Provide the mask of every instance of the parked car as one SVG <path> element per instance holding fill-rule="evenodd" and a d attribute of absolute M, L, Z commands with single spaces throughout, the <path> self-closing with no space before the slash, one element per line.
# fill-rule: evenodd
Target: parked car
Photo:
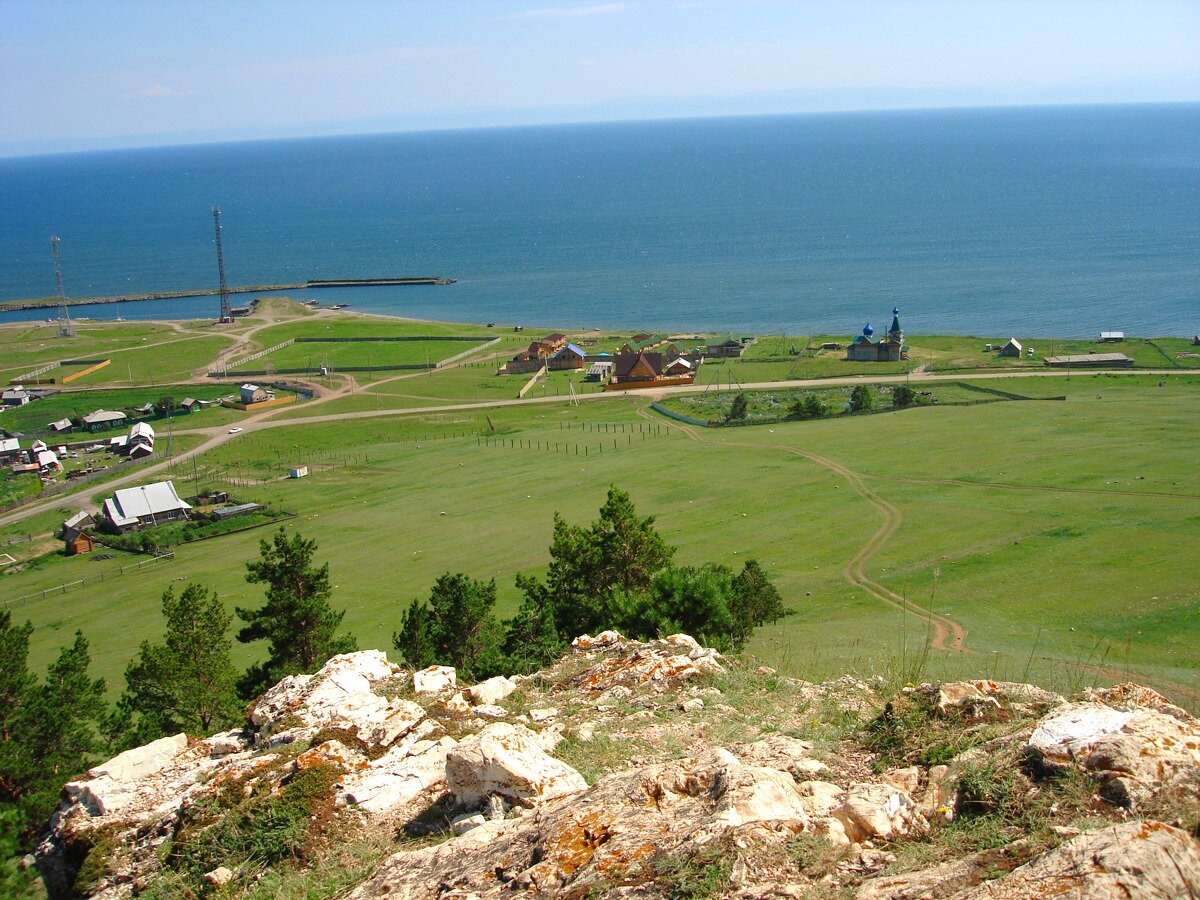
<path fill-rule="evenodd" d="M 228 434 L 234 434 L 241 433 L 244 429 L 241 427 L 234 427 L 229 429 Z"/>

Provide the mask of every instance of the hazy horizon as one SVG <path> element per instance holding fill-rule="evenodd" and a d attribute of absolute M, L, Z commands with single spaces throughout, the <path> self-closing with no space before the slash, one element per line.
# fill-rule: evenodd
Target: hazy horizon
<path fill-rule="evenodd" d="M 891 110 L 1200 102 L 1200 4 L 1186 0 L 1041 0 L 1034 2 L 922 0 L 813 0 L 802 4 L 773 0 L 514 0 L 422 2 L 360 0 L 331 9 L 317 0 L 246 5 L 226 0 L 161 4 L 140 0 L 110 5 L 67 0 L 57 4 L 0 3 L 0 156 L 33 156 L 65 152 L 237 141 L 516 126 Z"/>

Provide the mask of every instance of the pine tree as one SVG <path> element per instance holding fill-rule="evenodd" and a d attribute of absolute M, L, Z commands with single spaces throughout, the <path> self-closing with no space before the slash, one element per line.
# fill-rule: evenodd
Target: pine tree
<path fill-rule="evenodd" d="M 63 783 L 86 769 L 91 757 L 103 748 L 96 730 L 106 713 L 104 680 L 89 678 L 90 655 L 88 641 L 77 631 L 72 645 L 62 648 L 57 659 L 49 665 L 44 681 L 28 683 L 7 718 L 7 739 L 0 743 L 0 801 L 17 804 L 28 827 L 34 827 L 44 821 L 56 803 Z"/>
<path fill-rule="evenodd" d="M 247 562 L 247 582 L 267 584 L 267 602 L 258 609 L 236 609 L 237 616 L 247 624 L 236 634 L 240 643 L 268 640 L 268 660 L 250 669 L 238 684 L 243 697 L 254 696 L 285 675 L 314 671 L 331 656 L 352 651 L 357 646 L 353 636 L 336 634 L 345 612 L 335 612 L 329 605 L 331 590 L 328 563 L 316 568 L 312 560 L 318 544 L 295 533 L 290 539 L 282 526 L 271 541 L 260 540 L 260 559 Z"/>
<path fill-rule="evenodd" d="M 231 641 L 227 635 L 232 619 L 215 594 L 197 583 L 189 583 L 178 597 L 170 587 L 162 596 L 162 611 L 165 622 L 164 643 L 152 645 L 145 640 L 125 671 L 126 688 L 118 703 L 118 715 L 124 715 L 125 746 L 136 746 L 166 735 L 182 732 L 202 736 L 237 722 L 240 707 L 236 691 L 237 676 L 230 657 Z"/>
<path fill-rule="evenodd" d="M 748 399 L 744 393 L 738 393 L 732 402 L 728 418 L 735 421 L 741 421 L 746 419 L 748 411 Z"/>
<path fill-rule="evenodd" d="M 415 600 L 404 617 L 400 631 L 393 635 L 393 645 L 403 653 L 407 662 L 414 666 L 433 663 L 455 666 L 468 679 L 486 677 L 499 668 L 501 636 L 500 628 L 492 612 L 496 599 L 495 579 L 484 582 L 460 573 L 451 574 L 447 572 L 436 580 L 426 605 L 420 606 Z"/>
<path fill-rule="evenodd" d="M 514 616 L 505 623 L 504 653 L 508 670 L 514 672 L 527 673 L 551 664 L 560 656 L 566 646 L 555 625 L 553 604 L 546 586 L 531 577 L 517 575 L 516 585 L 526 596 Z"/>

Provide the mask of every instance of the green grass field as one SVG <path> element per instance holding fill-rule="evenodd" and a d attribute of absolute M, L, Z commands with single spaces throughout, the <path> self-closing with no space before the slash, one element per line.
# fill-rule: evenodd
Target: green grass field
<path fill-rule="evenodd" d="M 57 360 L 83 358 L 111 358 L 111 365 L 75 382 L 71 386 L 107 384 L 164 384 L 189 378 L 194 370 L 204 365 L 232 340 L 227 336 L 205 333 L 203 327 L 192 323 L 104 323 L 88 321 L 76 324 L 76 335 L 71 338 L 56 338 L 57 325 L 50 323 L 26 324 L 0 327 L 0 378 L 7 380 Z M 56 377 L 56 371 L 49 371 L 45 377 Z"/>
<path fill-rule="evenodd" d="M 257 370 L 272 367 L 276 369 L 301 368 L 317 369 L 323 366 L 336 370 L 343 367 L 360 366 L 414 365 L 435 364 L 458 354 L 476 349 L 488 338 L 481 338 L 478 344 L 462 341 L 438 340 L 403 342 L 358 342 L 330 343 L 320 342 L 294 343 L 259 359 L 246 364 L 246 369 Z M 231 370 L 231 374 L 237 374 L 237 370 Z"/>
<path fill-rule="evenodd" d="M 881 514 L 844 476 L 797 453 L 808 452 L 848 467 L 901 512 L 902 522 L 866 566 L 871 577 L 965 626 L 969 653 L 933 652 L 928 663 L 931 674 L 1035 679 L 1064 689 L 1107 679 L 1077 667 L 1101 664 L 1200 690 L 1200 589 L 1193 560 L 1200 541 L 1200 475 L 1194 438 L 1200 421 L 1200 384 L 1191 379 L 1125 376 L 988 381 L 987 386 L 1028 394 L 1035 385 L 1069 396 L 1067 402 L 939 406 L 878 415 L 735 429 L 678 429 L 644 408 L 644 398 L 464 412 L 277 428 L 245 434 L 201 459 L 198 482 L 235 477 L 262 499 L 301 513 L 292 525 L 317 540 L 334 576 L 335 599 L 361 646 L 387 648 L 404 605 L 447 569 L 498 579 L 503 614 L 516 608 L 515 573 L 544 570 L 553 512 L 590 521 L 612 482 L 630 491 L 642 512 L 655 515 L 682 562 L 761 560 L 796 613 L 757 634 L 750 650 L 771 664 L 802 677 L 881 673 L 918 651 L 927 629 L 846 582 L 841 570 L 881 525 Z M 230 606 L 258 603 L 262 595 L 242 577 L 262 533 L 250 531 L 180 548 L 175 561 L 15 608 L 15 616 L 35 622 L 34 657 L 40 665 L 79 626 L 91 637 L 100 673 L 116 681 L 140 639 L 157 634 L 159 595 L 170 583 L 196 579 L 216 588 Z M 102 564 L 67 558 L 2 580 L 4 596 L 21 596 L 74 580 Z M 282 477 L 292 462 L 309 462 L 312 476 L 295 482 Z M 259 648 L 237 647 L 239 663 L 258 658 Z M 175 474 L 180 490 L 190 490 L 190 467 Z M 1195 709 L 1195 696 L 1176 692 L 1175 698 Z"/>

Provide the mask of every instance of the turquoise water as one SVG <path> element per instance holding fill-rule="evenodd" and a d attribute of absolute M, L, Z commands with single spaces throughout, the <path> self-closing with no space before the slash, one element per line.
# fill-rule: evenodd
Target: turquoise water
<path fill-rule="evenodd" d="M 1089 335 L 1107 328 L 1138 334 L 1192 334 L 1200 325 L 1200 105 L 866 113 L 502 129 L 261 142 L 0 160 L 0 299 L 53 293 L 48 237 L 61 235 L 68 294 L 91 295 L 194 288 L 216 283 L 210 206 L 222 206 L 227 274 L 233 284 L 286 282 L 315 278 L 434 274 L 460 279 L 450 287 L 309 290 L 303 297 L 350 304 L 357 310 L 477 322 L 848 333 L 900 306 L 908 331 L 1026 335 Z M 201 299 L 85 307 L 77 315 L 132 318 L 210 316 L 218 301 Z M 0 320 L 45 318 L 43 313 L 3 313 Z"/>

